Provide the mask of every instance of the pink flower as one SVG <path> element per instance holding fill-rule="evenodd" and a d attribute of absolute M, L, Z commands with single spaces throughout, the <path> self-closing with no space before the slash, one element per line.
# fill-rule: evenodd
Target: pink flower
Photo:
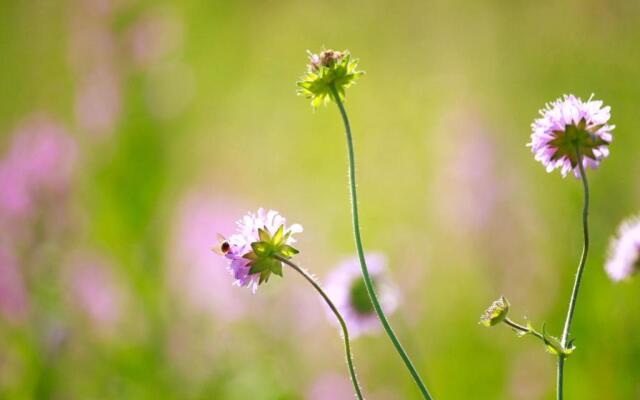
<path fill-rule="evenodd" d="M 77 305 L 93 323 L 96 328 L 109 330 L 114 328 L 122 316 L 122 292 L 116 281 L 109 264 L 95 256 L 85 255 L 79 255 L 72 263 L 69 271 L 70 293 L 73 304 Z"/>
<path fill-rule="evenodd" d="M 275 234 L 282 225 L 285 237 L 284 245 L 290 246 L 296 242 L 292 234 L 303 232 L 302 226 L 298 224 L 294 224 L 289 227 L 286 226 L 286 219 L 280 215 L 277 211 L 272 210 L 266 211 L 261 208 L 255 213 L 249 213 L 237 222 L 238 232 L 230 237 L 223 245 L 222 251 L 225 253 L 225 257 L 230 260 L 229 270 L 235 279 L 234 284 L 239 286 L 248 287 L 255 293 L 260 282 L 260 273 L 250 274 L 250 268 L 251 260 L 245 257 L 247 254 L 252 253 L 252 243 L 261 241 L 259 234 L 259 230 L 264 230 L 271 235 Z"/>
<path fill-rule="evenodd" d="M 7 248 L 0 243 L 0 313 L 6 318 L 12 320 L 19 320 L 25 317 L 28 307 L 28 301 L 27 294 L 19 266 L 15 258 L 8 248 Z"/>
<path fill-rule="evenodd" d="M 620 281 L 625 279 L 640 271 L 640 217 L 634 217 L 623 222 L 619 228 L 617 236 L 611 240 L 608 259 L 605 266 L 605 269 L 611 279 L 615 281 Z"/>
<path fill-rule="evenodd" d="M 609 155 L 609 145 L 613 138 L 611 132 L 616 126 L 607 124 L 610 118 L 610 106 L 602 107 L 603 102 L 592 100 L 593 95 L 585 102 L 573 95 L 565 95 L 562 99 L 558 99 L 540 110 L 541 118 L 535 120 L 532 126 L 531 142 L 528 144 L 535 155 L 535 159 L 545 165 L 548 173 L 559 167 L 564 178 L 571 171 L 579 178 L 577 151 L 579 151 L 584 167 L 597 168 L 602 159 Z"/>
<path fill-rule="evenodd" d="M 380 327 L 380 323 L 369 298 L 361 271 L 359 262 L 357 258 L 350 258 L 340 263 L 328 276 L 326 282 L 326 293 L 336 306 L 344 318 L 353 339 L 360 335 L 377 331 Z M 366 257 L 367 264 L 375 289 L 384 312 L 388 315 L 394 312 L 399 302 L 399 295 L 398 290 L 388 279 L 385 275 L 386 258 L 382 255 L 375 253 L 368 253 Z M 336 322 L 334 317 L 328 314 L 332 322 Z"/>
<path fill-rule="evenodd" d="M 36 203 L 43 197 L 63 194 L 68 188 L 71 177 L 76 151 L 75 143 L 64 131 L 60 126 L 43 116 L 37 116 L 28 120 L 14 133 L 10 148 L 4 159 L 0 161 L 0 214 L 6 213 L 13 217 L 18 216 L 25 216 L 31 214 Z"/>

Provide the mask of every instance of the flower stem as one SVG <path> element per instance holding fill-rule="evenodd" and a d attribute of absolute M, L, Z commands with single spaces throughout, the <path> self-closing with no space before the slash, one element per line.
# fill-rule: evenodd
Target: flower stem
<path fill-rule="evenodd" d="M 332 87 L 332 94 L 341 114 L 345 129 L 348 150 L 349 166 L 349 179 L 351 199 L 352 220 L 356 247 L 363 277 L 367 291 L 375 311 L 392 343 L 399 354 L 425 399 L 433 400 L 430 394 L 413 364 L 389 323 L 386 316 L 383 311 L 378 299 L 366 264 L 360 231 L 355 172 L 355 158 L 353 142 L 349 120 L 343 103 L 334 84 Z"/>
<path fill-rule="evenodd" d="M 584 192 L 584 204 L 582 216 L 584 243 L 581 257 L 576 275 L 573 289 L 565 322 L 561 341 L 561 345 L 566 348 L 567 346 L 579 291 L 586 262 L 589 246 L 588 212 L 589 208 L 589 187 L 582 160 L 582 156 L 579 147 L 576 146 L 576 152 L 581 181 L 582 180 Z M 563 400 L 563 384 L 565 355 L 559 353 L 557 376 L 557 400 Z"/>
<path fill-rule="evenodd" d="M 338 320 L 342 330 L 347 363 L 351 379 L 356 395 L 359 400 L 363 400 L 363 395 L 355 372 L 351 350 L 348 330 L 344 319 L 336 307 L 322 288 L 315 280 L 315 279 L 304 270 L 289 260 L 279 256 L 275 258 L 284 263 L 302 275 L 318 292 L 327 304 Z"/>
<path fill-rule="evenodd" d="M 505 318 L 504 322 L 508 325 L 517 330 L 524 333 L 528 333 L 532 334 L 536 337 L 544 341 L 545 340 L 543 335 L 534 329 L 531 329 L 515 322 L 508 318 Z"/>

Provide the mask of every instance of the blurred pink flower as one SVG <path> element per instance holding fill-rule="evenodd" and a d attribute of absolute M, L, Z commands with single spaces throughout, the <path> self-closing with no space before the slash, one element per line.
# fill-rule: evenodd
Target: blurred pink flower
<path fill-rule="evenodd" d="M 436 201 L 442 204 L 437 208 L 442 211 L 438 217 L 445 219 L 442 225 L 451 227 L 458 233 L 475 233 L 484 229 L 494 216 L 496 211 L 496 204 L 503 194 L 504 188 L 498 176 L 498 170 L 495 151 L 497 147 L 491 135 L 489 135 L 477 117 L 467 110 L 454 110 L 445 120 L 443 130 L 447 132 L 447 142 L 443 143 L 440 163 L 443 167 L 433 186 Z"/>
<path fill-rule="evenodd" d="M 17 261 L 8 249 L 0 243 L 0 313 L 6 318 L 10 320 L 19 320 L 23 319 L 28 308 L 28 300 L 27 295 Z"/>
<path fill-rule="evenodd" d="M 201 194 L 191 194 L 186 196 L 180 205 L 174 230 L 171 268 L 169 281 L 173 290 L 193 307 L 197 309 L 227 320 L 235 319 L 245 312 L 244 293 L 236 290 L 229 283 L 226 259 L 215 254 L 212 249 L 218 245 L 216 238 L 217 233 L 235 230 L 235 215 L 240 214 L 239 209 L 234 203 Z"/>
<path fill-rule="evenodd" d="M 361 335 L 375 332 L 382 328 L 369 298 L 361 271 L 359 261 L 355 256 L 342 261 L 328 276 L 326 280 L 326 293 L 341 313 L 346 322 L 350 335 L 354 339 Z M 382 309 L 388 315 L 395 311 L 400 301 L 400 293 L 396 286 L 391 283 L 386 275 L 386 259 L 383 254 L 373 253 L 367 253 L 365 257 L 372 281 L 378 295 Z M 337 324 L 335 317 L 327 310 L 327 314 L 331 321 Z"/>
<path fill-rule="evenodd" d="M 605 268 L 606 272 L 613 281 L 620 281 L 628 278 L 640 271 L 640 216 L 636 216 L 628 219 L 623 222 L 618 229 L 617 235 L 610 240 L 609 252 Z"/>
<path fill-rule="evenodd" d="M 14 134 L 8 153 L 0 162 L 0 220 L 28 215 L 33 212 L 33 208 L 42 196 L 47 196 L 64 194 L 68 187 L 71 177 L 76 151 L 75 143 L 58 124 L 43 116 L 37 116 L 29 119 L 18 128 Z"/>
<path fill-rule="evenodd" d="M 95 135 L 105 135 L 113 132 L 121 114 L 121 81 L 119 63 L 118 44 L 114 35 L 112 18 L 114 3 L 109 0 L 78 0 L 71 19 L 71 26 L 69 58 L 78 80 L 75 102 L 75 116 L 79 128 Z"/>
<path fill-rule="evenodd" d="M 106 67 L 99 67 L 92 71 L 84 77 L 76 98 L 75 111 L 79 127 L 91 133 L 100 134 L 105 134 L 113 131 L 121 113 L 121 97 L 119 80 L 114 71 Z"/>
<path fill-rule="evenodd" d="M 353 400 L 355 397 L 353 387 L 348 378 L 335 374 L 327 374 L 322 376 L 314 382 L 308 393 L 307 400 Z"/>
<path fill-rule="evenodd" d="M 84 312 L 97 329 L 113 329 L 122 316 L 122 308 L 123 294 L 121 289 L 117 284 L 109 264 L 95 256 L 89 255 L 78 255 L 72 261 L 68 273 L 68 280 L 70 284 L 70 294 L 72 302 Z"/>
<path fill-rule="evenodd" d="M 134 63 L 139 67 L 150 67 L 160 62 L 171 54 L 179 50 L 182 45 L 183 29 L 182 22 L 173 10 L 166 8 L 152 8 L 144 13 L 131 27 L 128 35 L 131 54 Z"/>

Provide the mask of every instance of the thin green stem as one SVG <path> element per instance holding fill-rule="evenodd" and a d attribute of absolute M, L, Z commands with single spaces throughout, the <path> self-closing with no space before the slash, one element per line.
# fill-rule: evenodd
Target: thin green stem
<path fill-rule="evenodd" d="M 545 340 L 542 334 L 538 332 L 534 329 L 531 329 L 515 322 L 508 318 L 505 318 L 504 322 L 508 325 L 515 329 L 524 333 L 527 333 L 532 334 L 536 337 L 544 341 Z"/>
<path fill-rule="evenodd" d="M 573 319 L 579 291 L 586 262 L 589 246 L 588 212 L 589 208 L 589 187 L 582 160 L 582 155 L 579 148 L 576 145 L 576 153 L 580 176 L 583 184 L 584 194 L 584 204 L 582 216 L 584 243 L 581 257 L 576 275 L 572 293 L 561 339 L 561 345 L 566 348 L 569 340 L 571 326 Z M 563 384 L 565 355 L 560 354 L 558 360 L 557 383 L 558 388 L 557 395 L 557 400 L 562 400 L 563 396 Z"/>
<path fill-rule="evenodd" d="M 275 256 L 278 260 L 284 263 L 296 271 L 304 277 L 316 290 L 327 304 L 337 319 L 341 327 L 343 335 L 346 358 L 350 376 L 356 395 L 359 400 L 363 400 L 363 395 L 355 372 L 350 344 L 349 335 L 347 327 L 343 317 L 325 292 L 312 276 L 311 276 L 304 270 L 288 259 L 279 256 Z"/>
<path fill-rule="evenodd" d="M 390 325 L 384 312 L 380 304 L 366 264 L 360 231 L 355 170 L 355 158 L 353 142 L 349 120 L 343 103 L 335 86 L 332 86 L 332 93 L 342 117 L 345 129 L 348 150 L 349 166 L 349 179 L 351 199 L 352 219 L 355 242 L 359 260 L 366 288 L 375 311 L 392 343 L 399 354 L 425 399 L 432 400 L 431 396 L 425 385 L 413 364 Z"/>

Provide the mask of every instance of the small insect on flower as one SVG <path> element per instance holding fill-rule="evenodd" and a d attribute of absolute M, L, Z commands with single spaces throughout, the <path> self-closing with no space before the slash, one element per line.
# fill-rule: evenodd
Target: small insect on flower
<path fill-rule="evenodd" d="M 237 222 L 238 232 L 227 239 L 220 235 L 218 236 L 219 244 L 213 249 L 216 253 L 230 260 L 229 270 L 235 279 L 234 285 L 250 287 L 255 293 L 259 285 L 268 281 L 272 273 L 282 277 L 282 264 L 280 259 L 288 259 L 299 252 L 292 245 L 296 242 L 292 235 L 303 231 L 302 226 L 297 224 L 287 227 L 285 218 L 276 211 L 266 211 L 261 208 L 255 213 L 249 213 Z"/>
<path fill-rule="evenodd" d="M 611 239 L 608 259 L 605 266 L 606 272 L 613 281 L 620 281 L 628 278 L 640 271 L 640 216 L 629 219 L 623 222 L 619 228 L 617 237 Z"/>
<path fill-rule="evenodd" d="M 610 118 L 610 106 L 603 107 L 603 101 L 592 100 L 593 95 L 585 102 L 573 95 L 564 95 L 564 97 L 546 105 L 544 109 L 540 110 L 541 118 L 536 119 L 531 125 L 533 130 L 529 146 L 535 155 L 535 159 L 545 165 L 548 173 L 559 167 L 564 178 L 571 170 L 579 179 L 578 156 L 584 167 L 597 168 L 600 162 L 609 155 L 609 146 L 613 138 L 611 132 L 616 126 L 607 124 Z"/>
<path fill-rule="evenodd" d="M 503 321 L 504 321 L 507 316 L 509 309 L 510 305 L 507 299 L 502 295 L 498 300 L 494 301 L 491 305 L 482 315 L 479 323 L 484 326 L 489 327 L 494 326 Z"/>
<path fill-rule="evenodd" d="M 217 234 L 218 244 L 214 247 L 211 249 L 217 254 L 223 256 L 227 254 L 231 250 L 231 246 L 229 242 L 225 237 L 220 234 Z"/>
<path fill-rule="evenodd" d="M 358 60 L 352 59 L 349 51 L 325 50 L 318 54 L 315 54 L 308 51 L 309 57 L 309 62 L 306 73 L 298 83 L 298 94 L 311 100 L 311 104 L 315 108 L 332 100 L 336 101 L 335 97 L 336 93 L 343 101 L 345 96 L 345 90 L 351 86 L 364 72 L 357 70 Z"/>

